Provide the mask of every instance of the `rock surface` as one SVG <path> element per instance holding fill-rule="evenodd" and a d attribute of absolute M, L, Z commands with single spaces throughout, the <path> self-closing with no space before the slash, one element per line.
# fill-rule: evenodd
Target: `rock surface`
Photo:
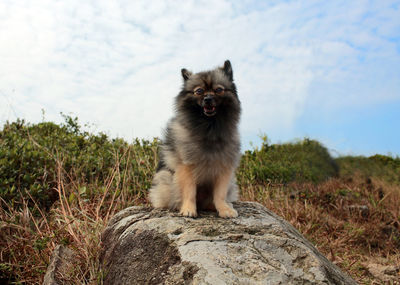
<path fill-rule="evenodd" d="M 103 250 L 100 256 L 105 276 L 103 284 L 303 284 L 356 284 L 356 282 L 341 271 L 316 250 L 314 246 L 287 222 L 257 203 L 241 202 L 234 204 L 240 217 L 232 219 L 224 219 L 217 217 L 215 212 L 200 212 L 200 217 L 195 219 L 182 217 L 173 212 L 141 207 L 130 207 L 120 212 L 112 219 L 102 235 Z"/>
<path fill-rule="evenodd" d="M 53 251 L 50 261 L 50 263 L 48 267 L 44 278 L 43 285 L 59 285 L 64 284 L 60 277 L 68 274 L 71 270 L 73 265 L 73 261 L 75 258 L 75 252 L 68 248 L 60 245 L 58 245 Z"/>

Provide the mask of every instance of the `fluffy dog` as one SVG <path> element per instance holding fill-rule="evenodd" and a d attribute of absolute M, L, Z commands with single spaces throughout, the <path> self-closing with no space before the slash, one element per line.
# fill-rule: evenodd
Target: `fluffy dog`
<path fill-rule="evenodd" d="M 238 165 L 240 157 L 240 140 L 238 130 L 241 108 L 233 78 L 231 63 L 227 59 L 223 66 L 207 71 L 194 74 L 186 69 L 182 69 L 183 87 L 175 100 L 175 115 L 167 125 L 160 151 L 160 159 L 149 195 L 152 205 L 156 208 L 178 209 L 183 216 L 197 217 L 197 209 L 217 210 L 220 217 L 237 217 L 237 212 L 230 203 L 238 199 L 238 188 L 235 181 L 234 172 Z"/>

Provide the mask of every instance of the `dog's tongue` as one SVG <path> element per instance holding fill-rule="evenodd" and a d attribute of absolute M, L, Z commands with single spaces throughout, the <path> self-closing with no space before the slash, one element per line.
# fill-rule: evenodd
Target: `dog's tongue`
<path fill-rule="evenodd" d="M 207 106 L 203 108 L 205 109 L 204 110 L 209 113 L 213 112 L 214 110 L 215 112 L 215 107 L 213 106 Z"/>

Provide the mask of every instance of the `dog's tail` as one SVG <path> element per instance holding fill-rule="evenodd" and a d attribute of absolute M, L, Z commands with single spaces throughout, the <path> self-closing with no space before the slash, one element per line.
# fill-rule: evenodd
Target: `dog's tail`
<path fill-rule="evenodd" d="M 226 202 L 230 203 L 235 202 L 239 200 L 239 189 L 236 183 L 236 180 L 237 179 L 233 178 L 230 185 L 229 186 L 227 195 L 226 200 Z"/>
<path fill-rule="evenodd" d="M 155 173 L 152 187 L 149 191 L 149 198 L 151 203 L 155 208 L 176 209 L 178 208 L 180 201 L 180 195 L 176 195 L 179 193 L 176 193 L 173 181 L 173 174 L 170 170 L 162 169 Z"/>

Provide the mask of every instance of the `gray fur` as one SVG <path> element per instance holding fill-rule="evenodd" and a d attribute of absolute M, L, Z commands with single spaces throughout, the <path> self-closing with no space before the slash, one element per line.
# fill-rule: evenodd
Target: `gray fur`
<path fill-rule="evenodd" d="M 223 169 L 231 169 L 233 173 L 226 199 L 228 203 L 238 200 L 238 188 L 235 181 L 234 172 L 239 163 L 240 155 L 240 139 L 238 130 L 241 108 L 233 78 L 232 68 L 230 62 L 226 61 L 223 67 L 219 67 L 213 70 L 193 74 L 185 69 L 181 71 L 183 79 L 183 88 L 175 100 L 175 116 L 168 122 L 160 152 L 160 160 L 149 195 L 152 205 L 157 208 L 179 209 L 181 205 L 181 192 L 177 184 L 174 174 L 176 169 L 180 164 L 193 165 L 193 174 L 197 187 L 197 204 L 200 208 L 212 200 L 212 193 L 215 182 Z M 193 91 L 200 85 L 205 91 L 205 95 L 212 97 L 216 107 L 216 114 L 210 117 L 205 115 L 204 102 L 204 96 L 197 96 Z M 222 96 L 217 96 L 214 91 L 218 86 L 222 86 L 225 90 Z"/>

